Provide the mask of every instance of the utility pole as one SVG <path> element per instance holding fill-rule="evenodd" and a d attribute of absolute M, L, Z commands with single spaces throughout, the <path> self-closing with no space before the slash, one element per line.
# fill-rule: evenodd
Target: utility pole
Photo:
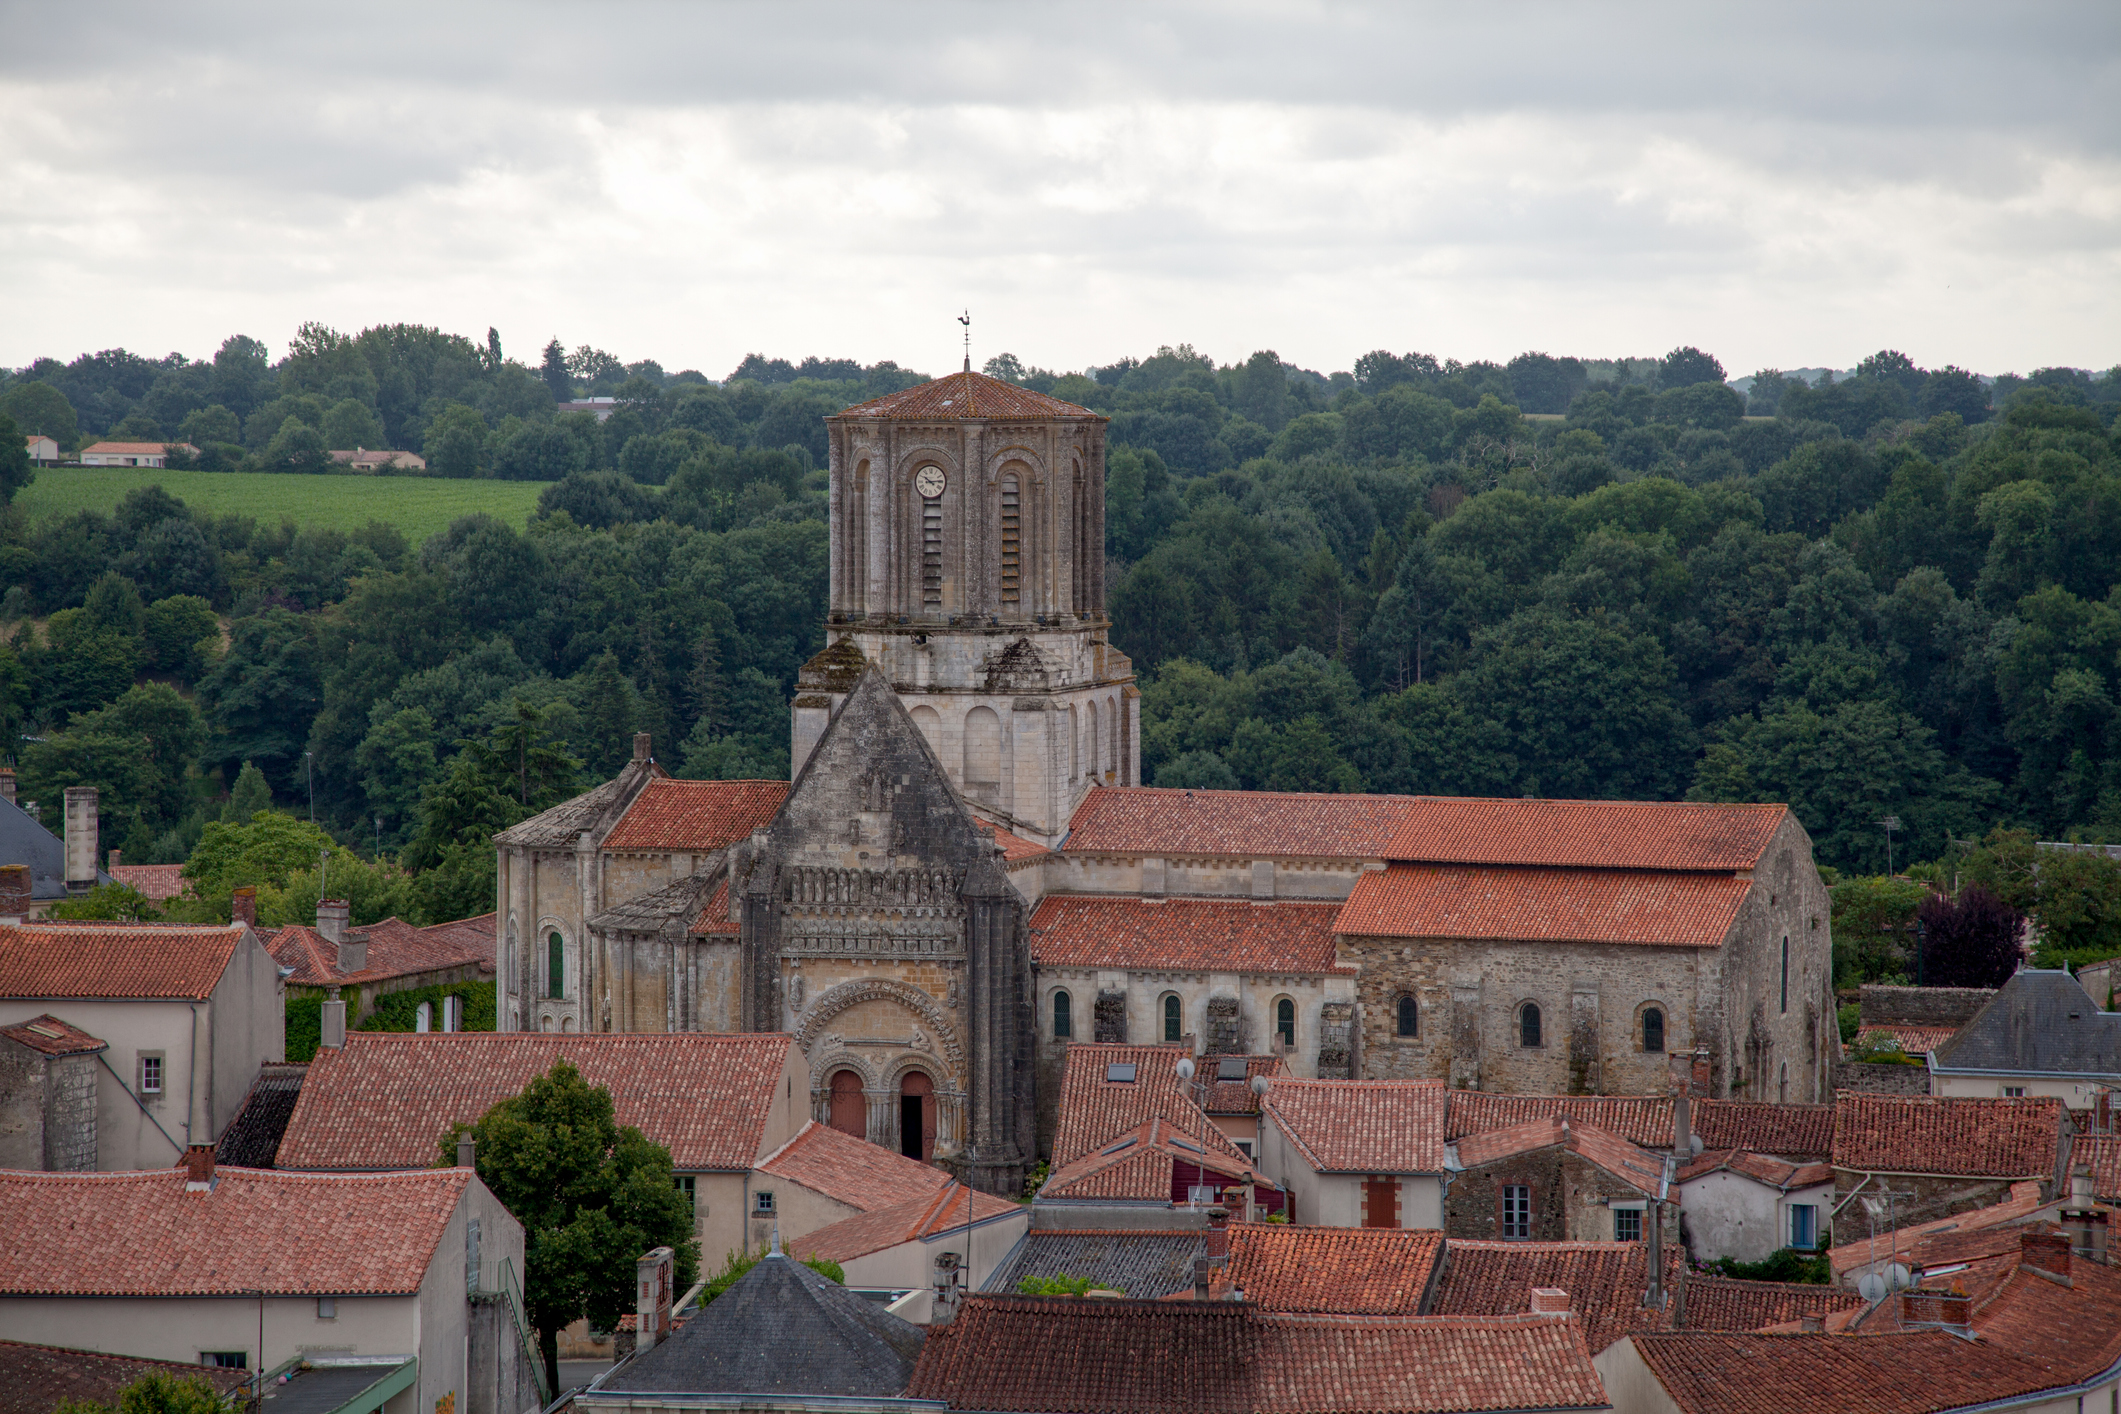
<path fill-rule="evenodd" d="M 311 825 L 315 824 L 314 813 L 313 753 L 306 750 L 304 754 L 305 758 L 305 773 L 309 802 L 309 818 Z"/>
<path fill-rule="evenodd" d="M 1884 828 L 1886 835 L 1887 863 L 1887 878 L 1892 877 L 1892 833 L 1901 827 L 1901 822 L 1897 815 L 1888 815 L 1875 822 Z"/>

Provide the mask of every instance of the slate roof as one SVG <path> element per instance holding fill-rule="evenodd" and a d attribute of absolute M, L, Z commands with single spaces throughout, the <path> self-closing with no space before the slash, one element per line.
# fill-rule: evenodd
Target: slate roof
<path fill-rule="evenodd" d="M 0 1414 L 50 1414 L 62 1400 L 73 1400 L 117 1408 L 122 1390 L 152 1372 L 180 1379 L 202 1377 L 223 1397 L 234 1395 L 250 1378 L 249 1371 L 18 1342 L 0 1339 Z"/>
<path fill-rule="evenodd" d="M 309 925 L 290 925 L 263 939 L 268 950 L 280 965 L 295 968 L 287 983 L 308 986 L 355 985 L 474 965 L 492 975 L 495 963 L 494 913 L 424 928 L 394 917 L 347 930 L 366 936 L 368 943 L 364 967 L 357 972 L 341 972 L 337 964 L 338 947 Z"/>
<path fill-rule="evenodd" d="M 1837 1095 L 1832 1161 L 1837 1168 L 1861 1171 L 2019 1178 L 2054 1178 L 2064 1118 L 2061 1100 L 2050 1097 L 2000 1099 L 1903 1096 L 1842 1092 Z"/>
<path fill-rule="evenodd" d="M 1022 1210 L 1017 1203 L 950 1181 L 941 1188 L 893 1205 L 859 1213 L 810 1233 L 790 1244 L 790 1250 L 799 1258 L 823 1258 L 840 1263 L 954 1230 L 962 1231 L 968 1222 L 967 1197 L 970 1193 L 970 1222 L 976 1227 Z"/>
<path fill-rule="evenodd" d="M 1241 1160 L 1242 1154 L 1182 1090 L 1176 1074 L 1176 1063 L 1191 1056 L 1182 1045 L 1139 1045 L 1071 1043 L 1065 1051 L 1051 1161 L 1058 1169 L 1158 1115 L 1227 1158 Z M 1113 1065 L 1133 1065 L 1135 1080 L 1115 1082 L 1109 1078 Z"/>
<path fill-rule="evenodd" d="M 1825 1160 L 1832 1151 L 1834 1105 L 1779 1104 L 1753 1101 L 1696 1099 L 1691 1102 L 1690 1127 L 1706 1149 L 1738 1149 L 1795 1160 Z"/>
<path fill-rule="evenodd" d="M 1598 1353 L 1628 1332 L 1662 1328 L 1668 1315 L 1641 1306 L 1648 1279 L 1648 1249 L 1645 1243 L 1478 1241 L 1449 1239 L 1429 1312 L 1438 1315 L 1489 1316 L 1527 1312 L 1533 1287 L 1560 1288 L 1568 1293 L 1571 1311 L 1583 1322 L 1589 1349 Z M 1669 1273 L 1683 1256 L 1675 1250 L 1670 1258 Z"/>
<path fill-rule="evenodd" d="M 726 870 L 718 869 L 711 874 L 698 874 L 681 878 L 644 893 L 634 895 L 594 915 L 589 922 L 593 929 L 608 932 L 662 933 L 674 928 L 686 933 L 699 933 L 698 923 L 709 920 L 718 886 L 723 902 L 719 921 L 727 923 Z"/>
<path fill-rule="evenodd" d="M 1480 867 L 1394 863 L 1385 870 L 1363 873 L 1340 911 L 1335 931 L 1346 935 L 1584 942 L 1719 948 L 1732 932 L 1751 887 L 1750 881 L 1724 874 L 1538 867 Z"/>
<path fill-rule="evenodd" d="M 108 1049 L 108 1043 L 48 1013 L 17 1024 L 0 1028 L 0 1034 L 46 1056 L 53 1057 L 94 1053 Z"/>
<path fill-rule="evenodd" d="M 1690 1272 L 1685 1278 L 1685 1324 L 1687 1329 L 1715 1331 L 1756 1331 L 1814 1316 L 1861 1310 L 1866 1303 L 1856 1292 L 1828 1285 L 1739 1280 Z"/>
<path fill-rule="evenodd" d="M 846 408 L 826 421 L 872 419 L 908 421 L 1041 420 L 1053 419 L 1107 421 L 1103 416 L 1081 406 L 975 372 L 961 371 Z"/>
<path fill-rule="evenodd" d="M 0 799 L 0 860 L 30 866 L 32 900 L 54 900 L 66 897 L 64 842 L 14 802 Z M 99 873 L 99 881 L 107 881 L 107 876 Z"/>
<path fill-rule="evenodd" d="M 1154 1117 L 1073 1161 L 1054 1167 L 1036 1196 L 1040 1202 L 1090 1200 L 1169 1203 L 1181 1185 L 1208 1184 L 1210 1174 L 1225 1181 L 1221 1186 L 1255 1181 L 1257 1171 L 1232 1146 L 1226 1151 L 1204 1142 L 1160 1117 Z"/>
<path fill-rule="evenodd" d="M 182 875 L 183 864 L 119 865 L 108 868 L 107 873 L 112 881 L 132 888 L 150 900 L 158 903 L 183 894 L 189 885 Z"/>
<path fill-rule="evenodd" d="M 1385 849 L 1389 860 L 1441 863 L 1732 872 L 1754 868 L 1789 812 L 1784 804 L 1730 805 L 1613 801 L 1417 797 Z"/>
<path fill-rule="evenodd" d="M 440 1136 L 457 1120 L 472 1122 L 564 1056 L 591 1082 L 611 1090 L 617 1123 L 637 1127 L 649 1138 L 669 1148 L 679 1172 L 748 1170 L 759 1155 L 764 1128 L 792 1041 L 782 1033 L 700 1034 L 398 1033 L 350 1032 L 341 1050 L 321 1050 L 310 1066 L 276 1160 L 282 1170 L 379 1170 L 424 1167 L 436 1161 Z"/>
<path fill-rule="evenodd" d="M 933 1199 L 951 1180 L 944 1171 L 813 1120 L 805 1123 L 789 1140 L 755 1165 L 759 1172 L 792 1182 L 865 1213 L 919 1199 Z"/>
<path fill-rule="evenodd" d="M 1338 904 L 1209 899 L 1152 900 L 1107 896 L 1049 895 L 1040 902 L 1030 921 L 1030 946 L 1035 963 L 1044 967 L 1109 968 L 1130 970 L 1324 974 L 1354 971 L 1338 962 L 1334 941 Z"/>
<path fill-rule="evenodd" d="M 252 1084 L 241 1109 L 221 1135 L 216 1146 L 216 1163 L 249 1168 L 274 1168 L 278 1149 L 297 1101 L 307 1069 L 307 1064 L 264 1062 Z"/>
<path fill-rule="evenodd" d="M 262 1290 L 272 1295 L 407 1294 L 416 1291 L 473 1173 L 454 1168 L 376 1175 L 307 1175 L 219 1168 L 211 1191 L 187 1192 L 187 1171 L 179 1169 L 87 1174 L 0 1172 L 0 1207 L 10 1218 L 0 1229 L 0 1294 L 22 1296 L 230 1296 Z"/>
<path fill-rule="evenodd" d="M 1677 1172 L 1676 1181 L 1683 1184 L 1726 1170 L 1783 1192 L 1833 1182 L 1833 1166 L 1824 1162 L 1792 1163 L 1777 1157 L 1740 1150 L 1706 1150 Z"/>
<path fill-rule="evenodd" d="M 1510 1128 L 1532 1120 L 1558 1115 L 1606 1129 L 1631 1142 L 1651 1148 L 1669 1148 L 1673 1140 L 1672 1100 L 1668 1097 L 1613 1097 L 1503 1094 L 1452 1089 L 1448 1094 L 1445 1138 L 1455 1141 L 1484 1131 Z M 1695 1102 L 1694 1111 L 1699 1114 L 1703 1102 Z"/>
<path fill-rule="evenodd" d="M 41 922 L 0 926 L 0 997 L 69 999 L 204 1000 L 211 994 L 246 932 L 245 925 L 193 926 L 178 925 Z"/>
<path fill-rule="evenodd" d="M 1934 1071 L 1974 1070 L 2121 1078 L 2121 1013 L 2103 1011 L 2074 976 L 2063 970 L 2024 969 L 2016 973 L 1953 1037 L 1935 1048 Z"/>
<path fill-rule="evenodd" d="M 1262 1099 L 1262 1122 L 1271 1120 L 1315 1171 L 1343 1173 L 1441 1173 L 1445 1166 L 1444 1133 L 1447 1090 L 1441 1081 L 1347 1081 L 1276 1079 Z"/>
<path fill-rule="evenodd" d="M 611 1370 L 597 1382 L 598 1393 L 631 1391 L 679 1394 L 756 1394 L 896 1398 L 905 1390 L 923 1346 L 924 1332 L 794 1260 L 774 1253 L 766 1257 L 663 1342 Z"/>
<path fill-rule="evenodd" d="M 712 781 L 678 780 L 665 777 L 648 781 L 601 844 L 605 850 L 673 851 L 718 851 L 771 822 L 791 788 L 787 781 Z"/>
<path fill-rule="evenodd" d="M 1456 1148 L 1459 1164 L 1468 1171 L 1507 1158 L 1559 1145 L 1646 1195 L 1655 1197 L 1662 1187 L 1663 1159 L 1607 1130 L 1559 1115 L 1531 1121 L 1508 1129 L 1483 1132 L 1458 1141 Z"/>
<path fill-rule="evenodd" d="M 1099 787 L 1090 791 L 1073 815 L 1062 849 L 1066 853 L 1174 856 L 1382 859 L 1388 842 L 1415 798 L 1402 796 L 1207 790 L 1141 787 Z"/>
<path fill-rule="evenodd" d="M 496 845 L 548 849 L 574 849 L 581 833 L 587 830 L 594 837 L 617 817 L 621 808 L 644 782 L 668 777 L 653 761 L 646 763 L 629 762 L 618 775 L 581 794 L 497 833 L 492 839 Z"/>
<path fill-rule="evenodd" d="M 1272 1311 L 1354 1315 L 1413 1315 L 1421 1313 L 1443 1255 L 1444 1239 L 1441 1231 L 1298 1226 L 1261 1223 L 1232 1223 L 1227 1278 L 1247 1301 Z"/>
<path fill-rule="evenodd" d="M 1416 1318 L 1360 1318 L 1269 1313 L 1238 1302 L 1096 1300 L 974 1295 L 952 1322 L 931 1334 L 907 1393 L 908 1398 L 941 1399 L 958 1408 L 997 1411 L 1188 1411 L 1192 1414 L 1260 1414 L 1318 1410 L 1419 1411 L 1602 1409 L 1609 1405 L 1576 1322 L 1556 1317 L 1512 1317 L 1474 1321 Z"/>
<path fill-rule="evenodd" d="M 1199 1230 L 1036 1230 L 1027 1231 L 991 1275 L 982 1289 L 990 1293 L 1015 1294 L 1022 1278 L 1066 1276 L 1090 1279 L 1097 1288 L 1121 1291 L 1131 1298 L 1154 1299 L 1193 1288 L 1193 1261 L 1205 1253 L 1205 1234 Z"/>

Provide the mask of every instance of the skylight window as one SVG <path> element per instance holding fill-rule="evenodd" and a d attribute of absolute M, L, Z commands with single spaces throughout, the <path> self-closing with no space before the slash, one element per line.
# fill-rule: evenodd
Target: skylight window
<path fill-rule="evenodd" d="M 1106 1156 L 1120 1152 L 1134 1145 L 1138 1140 L 1134 1137 L 1128 1137 L 1100 1151 L 1100 1156 Z"/>
<path fill-rule="evenodd" d="M 1204 1153 L 1204 1149 L 1198 1145 L 1174 1136 L 1169 1141 L 1175 1146 L 1197 1154 Z"/>
<path fill-rule="evenodd" d="M 1135 1083 L 1137 1078 L 1137 1065 L 1133 1063 L 1115 1063 L 1107 1065 L 1107 1083 Z"/>
<path fill-rule="evenodd" d="M 1247 1079 L 1247 1068 L 1245 1060 L 1240 1057 L 1227 1057 L 1219 1060 L 1217 1075 L 1218 1081 L 1236 1081 L 1241 1082 Z"/>

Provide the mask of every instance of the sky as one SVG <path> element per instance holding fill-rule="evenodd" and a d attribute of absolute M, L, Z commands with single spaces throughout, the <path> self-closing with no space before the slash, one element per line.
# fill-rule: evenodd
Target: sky
<path fill-rule="evenodd" d="M 1848 366 L 1882 347 L 1984 373 L 2121 363 L 2121 4 L 1682 4 L 816 3 L 137 4 L 0 0 L 0 364 L 112 347 L 204 357 L 235 332 L 282 350 L 304 319 L 346 330 L 405 320 L 479 337 L 493 325 L 510 355 L 532 362 L 550 337 L 723 378 L 747 352 L 895 360 L 930 373 L 955 368 L 967 309 L 975 364 L 1000 351 L 1063 372 L 1184 341 L 1225 363 L 1262 348 L 1327 373 L 1376 348 L 1499 361 L 1526 350 L 1591 357 L 1652 356 L 1686 343 L 1716 354 L 1734 377 L 1762 367 Z"/>

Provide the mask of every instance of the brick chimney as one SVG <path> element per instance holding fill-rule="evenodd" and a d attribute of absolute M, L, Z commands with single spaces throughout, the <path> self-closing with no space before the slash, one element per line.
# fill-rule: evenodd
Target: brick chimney
<path fill-rule="evenodd" d="M 633 744 L 633 761 L 637 764 L 646 764 L 652 759 L 650 754 L 651 734 L 646 732 L 639 732 L 634 735 Z"/>
<path fill-rule="evenodd" d="M 30 867 L 26 864 L 0 865 L 0 921 L 15 922 L 26 921 L 31 908 L 33 884 Z"/>
<path fill-rule="evenodd" d="M 456 1147 L 456 1166 L 460 1168 L 475 1169 L 475 1137 L 467 1131 L 459 1136 Z"/>
<path fill-rule="evenodd" d="M 1689 1093 L 1683 1092 L 1673 1097 L 1673 1152 L 1683 1165 L 1693 1156 L 1692 1112 L 1692 1098 Z"/>
<path fill-rule="evenodd" d="M 1229 1254 L 1229 1213 L 1226 1208 L 1218 1206 L 1209 1209 L 1207 1214 L 1206 1255 L 1209 1261 L 1218 1267 L 1227 1263 Z"/>
<path fill-rule="evenodd" d="M 671 1315 L 674 1253 L 670 1247 L 656 1247 L 637 1259 L 637 1351 L 649 1350 L 669 1336 Z"/>
<path fill-rule="evenodd" d="M 215 1175 L 215 1153 L 213 1145 L 193 1143 L 186 1149 L 185 1164 L 187 1176 L 186 1191 L 209 1191 L 213 1186 Z"/>
<path fill-rule="evenodd" d="M 2021 1266 L 2053 1276 L 2067 1278 L 2071 1273 L 2071 1245 L 2069 1233 L 2028 1228 L 2021 1232 Z"/>
<path fill-rule="evenodd" d="M 1532 1287 L 1530 1291 L 1530 1309 L 1533 1314 L 1567 1314 L 1571 1309 L 1569 1295 L 1565 1289 L 1550 1287 Z"/>
<path fill-rule="evenodd" d="M 1962 1292 L 1908 1290 L 1900 1293 L 1902 1323 L 1904 1327 L 1941 1327 L 1963 1334 L 1970 1332 L 1972 1297 Z"/>
<path fill-rule="evenodd" d="M 98 839 L 98 790 L 91 786 L 76 786 L 66 788 L 64 800 L 66 887 L 70 893 L 85 893 L 95 886 L 97 873 Z"/>
<path fill-rule="evenodd" d="M 108 851 L 107 862 L 107 870 L 113 871 L 120 867 L 122 854 L 121 850 L 116 847 Z"/>
<path fill-rule="evenodd" d="M 234 922 L 255 926 L 256 920 L 256 886 L 241 886 L 232 892 L 232 918 Z"/>
<path fill-rule="evenodd" d="M 328 942 L 337 944 L 342 940 L 350 914 L 350 905 L 346 899 L 320 899 L 316 909 L 315 922 L 316 931 Z"/>
<path fill-rule="evenodd" d="M 11 767 L 0 766 L 0 798 L 11 804 L 17 803 L 16 787 L 17 779 L 15 770 Z"/>
<path fill-rule="evenodd" d="M 345 1042 L 345 1002 L 340 998 L 338 988 L 332 987 L 321 1006 L 320 1019 L 320 1048 L 343 1049 Z"/>

